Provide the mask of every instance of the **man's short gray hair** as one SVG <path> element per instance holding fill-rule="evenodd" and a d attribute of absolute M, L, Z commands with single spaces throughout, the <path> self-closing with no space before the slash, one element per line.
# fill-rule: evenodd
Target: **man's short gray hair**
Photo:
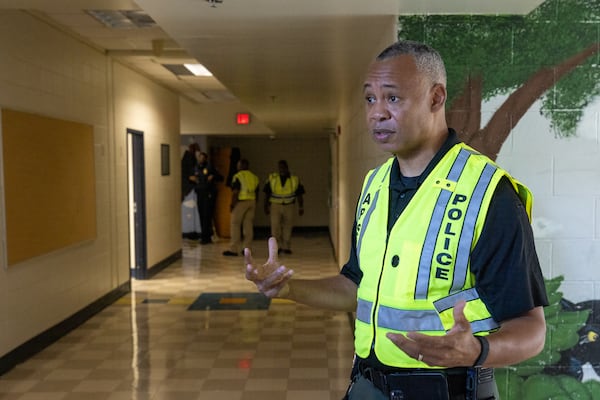
<path fill-rule="evenodd" d="M 446 86 L 446 71 L 444 63 L 439 53 L 431 47 L 423 43 L 407 40 L 399 40 L 382 51 L 375 59 L 379 61 L 402 55 L 409 55 L 414 58 L 417 69 L 431 79 L 432 83 L 440 83 Z"/>

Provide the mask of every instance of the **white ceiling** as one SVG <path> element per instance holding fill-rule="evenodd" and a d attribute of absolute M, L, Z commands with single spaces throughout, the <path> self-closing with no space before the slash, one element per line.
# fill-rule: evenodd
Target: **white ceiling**
<path fill-rule="evenodd" d="M 375 47 L 398 14 L 439 13 L 523 14 L 532 10 L 544 0 L 288 0 L 226 0 L 213 4 L 211 0 L 67 0 L 0 0 L 0 8 L 23 9 L 81 38 L 135 69 L 199 104 L 230 102 L 238 102 L 277 135 L 327 134 L 335 125 L 344 89 L 359 82 L 366 66 L 381 49 Z M 129 29 L 110 29 L 89 15 L 84 10 L 138 10 L 144 11 L 158 23 L 156 27 Z M 160 64 L 181 64 L 185 62 L 200 62 L 210 69 L 214 77 L 177 77 Z"/>

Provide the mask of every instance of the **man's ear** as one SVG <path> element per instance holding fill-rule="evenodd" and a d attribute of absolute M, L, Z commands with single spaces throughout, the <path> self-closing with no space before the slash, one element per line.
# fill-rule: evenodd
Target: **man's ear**
<path fill-rule="evenodd" d="M 432 87 L 431 92 L 431 108 L 434 112 L 440 109 L 444 109 L 447 95 L 445 86 L 439 83 L 437 83 Z"/>

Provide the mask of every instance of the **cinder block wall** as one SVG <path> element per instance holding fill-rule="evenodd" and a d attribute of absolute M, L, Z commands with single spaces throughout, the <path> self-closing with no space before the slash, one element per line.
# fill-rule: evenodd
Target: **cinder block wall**
<path fill-rule="evenodd" d="M 496 160 L 502 166 L 532 189 L 534 196 L 533 225 L 537 248 L 552 305 L 546 309 L 548 330 L 545 350 L 541 355 L 518 366 L 496 370 L 502 399 L 508 400 L 564 398 L 598 399 L 600 391 L 600 271 L 597 264 L 600 257 L 600 60 L 600 5 L 598 1 L 548 0 L 527 16 L 412 16 L 399 18 L 399 37 L 427 42 L 439 50 L 446 61 L 449 75 L 449 93 L 448 118 L 451 126 L 460 131 L 464 140 Z"/>

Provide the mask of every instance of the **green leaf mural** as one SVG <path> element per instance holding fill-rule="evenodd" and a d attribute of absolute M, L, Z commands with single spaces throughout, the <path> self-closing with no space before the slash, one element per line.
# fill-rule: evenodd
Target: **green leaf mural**
<path fill-rule="evenodd" d="M 490 157 L 495 159 L 511 130 L 537 100 L 541 100 L 541 111 L 551 122 L 555 135 L 570 136 L 574 134 L 585 107 L 600 94 L 600 41 L 598 31 L 600 23 L 600 0 L 548 0 L 526 16 L 444 15 L 399 16 L 399 38 L 423 41 L 439 50 L 447 65 L 449 98 L 447 112 L 449 125 L 457 130 L 463 140 Z M 485 126 L 481 126 L 481 102 L 500 94 L 508 96 L 504 102 L 495 112 Z"/>
<path fill-rule="evenodd" d="M 585 109 L 600 97 L 600 0 L 547 0 L 527 15 L 409 15 L 399 17 L 398 38 L 424 41 L 438 50 L 446 62 L 448 77 L 447 121 L 457 131 L 461 139 L 495 160 L 511 131 L 534 105 L 550 123 L 552 130 L 547 135 L 565 138 L 575 135 Z M 518 365 L 495 370 L 502 400 L 600 399 L 600 381 L 582 382 L 582 366 L 589 362 L 600 375 L 600 348 L 595 352 L 600 336 L 600 299 L 574 304 L 565 299 L 560 289 L 563 280 L 562 276 L 545 281 L 550 304 L 544 311 L 547 322 L 546 345 L 539 355 Z M 503 102 L 489 115 L 482 116 L 482 104 L 492 99 Z M 594 308 L 598 308 L 593 322 L 588 321 Z"/>
<path fill-rule="evenodd" d="M 564 277 L 560 276 L 546 281 L 546 288 L 550 305 L 544 309 L 547 326 L 546 342 L 543 351 L 537 356 L 517 365 L 496 370 L 496 377 L 501 398 L 506 400 L 515 399 L 539 400 L 558 399 L 593 399 L 591 389 L 595 390 L 600 386 L 600 382 L 582 382 L 574 377 L 562 373 L 565 367 L 556 365 L 561 359 L 561 353 L 577 345 L 580 339 L 579 331 L 586 323 L 590 314 L 591 310 L 583 310 L 571 311 L 564 308 L 564 298 L 559 289 Z"/>

